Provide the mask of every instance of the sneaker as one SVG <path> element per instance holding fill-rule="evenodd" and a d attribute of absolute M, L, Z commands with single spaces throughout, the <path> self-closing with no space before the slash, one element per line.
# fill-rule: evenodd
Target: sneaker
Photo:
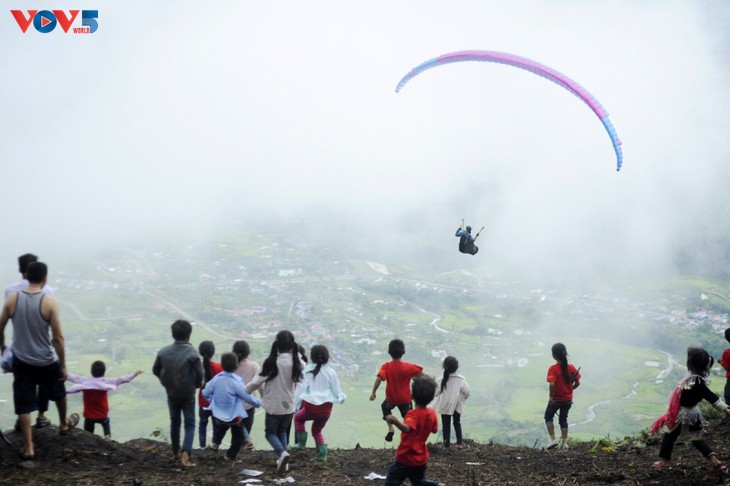
<path fill-rule="evenodd" d="M 212 443 L 208 445 L 207 448 L 213 451 L 218 451 L 219 449 L 219 445 L 214 443 Z"/>
<path fill-rule="evenodd" d="M 554 449 L 558 447 L 558 445 L 559 445 L 557 441 L 554 440 L 550 442 L 550 443 L 547 447 L 548 450 Z"/>
<path fill-rule="evenodd" d="M 36 422 L 36 427 L 38 428 L 42 428 L 51 425 L 51 424 L 50 420 L 43 416 L 38 416 Z"/>
<path fill-rule="evenodd" d="M 568 450 L 569 448 L 568 443 L 564 442 L 565 443 L 561 443 L 560 448 L 562 450 Z"/>
<path fill-rule="evenodd" d="M 284 451 L 279 457 L 276 462 L 277 466 L 277 474 L 281 474 L 288 471 L 288 464 L 290 457 L 288 452 Z"/>
<path fill-rule="evenodd" d="M 393 441 L 394 431 L 390 431 L 386 434 L 385 439 L 385 441 L 390 442 L 392 442 Z"/>

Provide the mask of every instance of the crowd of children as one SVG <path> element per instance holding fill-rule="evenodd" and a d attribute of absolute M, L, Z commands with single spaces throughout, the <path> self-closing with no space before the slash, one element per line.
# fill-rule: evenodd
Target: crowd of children
<path fill-rule="evenodd" d="M 190 343 L 192 327 L 188 321 L 178 320 L 171 325 L 173 343 L 160 349 L 151 370 L 165 388 L 170 419 L 170 440 L 173 453 L 184 467 L 192 467 L 191 457 L 195 428 L 195 411 L 197 402 L 199 446 L 206 448 L 207 425 L 212 422 L 212 441 L 208 447 L 217 451 L 229 429 L 232 437 L 225 458 L 234 462 L 242 449 L 254 447 L 250 437 L 256 408 L 263 407 L 265 436 L 275 454 L 277 473 L 288 472 L 292 451 L 305 450 L 308 436 L 305 423 L 312 422 L 311 433 L 316 449 L 315 460 L 327 461 L 327 447 L 323 431 L 330 418 L 334 404 L 346 401 L 336 371 L 329 365 L 330 353 L 326 346 L 318 344 L 311 347 L 308 360 L 304 349 L 289 331 L 279 331 L 261 367 L 250 359 L 250 347 L 246 341 L 235 341 L 230 352 L 223 353 L 219 362 L 214 360 L 216 349 L 212 341 L 202 341 L 197 349 Z M 461 418 L 471 390 L 464 376 L 458 373 L 459 363 L 456 357 L 448 356 L 442 361 L 443 374 L 438 380 L 423 373 L 423 367 L 403 360 L 406 350 L 403 340 L 393 338 L 387 347 L 391 360 L 380 365 L 369 399 L 375 401 L 380 384 L 385 382 L 385 397 L 380 406 L 388 430 L 384 441 L 392 442 L 396 427 L 401 433 L 394 461 L 389 467 L 385 486 L 398 485 L 409 479 L 413 484 L 434 485 L 442 484 L 425 478 L 429 458 L 428 437 L 439 430 L 437 414 L 441 416 L 443 447 L 450 448 L 452 426 L 457 449 L 464 446 Z M 718 361 L 727 371 L 724 401 L 707 387 L 707 377 L 715 361 L 705 349 L 690 346 L 687 353 L 687 373 L 672 394 L 667 412 L 653 424 L 651 431 L 656 434 L 666 426 L 658 461 L 651 466 L 655 469 L 669 468 L 674 443 L 685 434 L 718 473 L 727 473 L 727 469 L 705 441 L 696 435 L 702 431 L 703 418 L 697 405 L 704 399 L 729 416 L 730 410 L 726 404 L 730 390 L 730 347 Z M 568 414 L 573 402 L 573 392 L 581 383 L 580 369 L 568 361 L 568 353 L 565 344 L 555 343 L 550 350 L 555 361 L 547 370 L 548 398 L 544 418 L 549 438 L 547 449 L 568 449 Z M 92 434 L 99 423 L 106 438 L 112 438 L 107 394 L 130 382 L 143 371 L 139 370 L 117 378 L 106 378 L 106 364 L 95 360 L 88 378 L 68 372 L 67 380 L 72 383 L 66 393 L 83 393 L 84 429 Z M 12 371 L 13 357 L 6 347 L 0 360 L 3 370 Z M 556 437 L 554 418 L 557 413 L 561 440 Z M 292 421 L 295 429 L 294 444 L 290 446 L 289 438 Z M 392 414 L 397 407 L 402 420 Z M 730 341 L 730 328 L 724 335 Z"/>

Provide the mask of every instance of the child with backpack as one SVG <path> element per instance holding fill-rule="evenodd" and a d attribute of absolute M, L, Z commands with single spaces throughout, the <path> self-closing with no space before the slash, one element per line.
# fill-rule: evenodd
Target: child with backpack
<path fill-rule="evenodd" d="M 687 351 L 687 364 L 688 374 L 682 378 L 670 397 L 668 412 L 655 421 L 650 428 L 651 434 L 656 434 L 665 426 L 669 429 L 663 437 L 659 455 L 660 459 L 652 464 L 652 468 L 656 470 L 669 468 L 673 447 L 678 438 L 685 435 L 689 437 L 693 446 L 706 458 L 710 461 L 715 471 L 721 473 L 727 473 L 727 467 L 720 461 L 707 443 L 701 437 L 703 418 L 698 405 L 703 400 L 708 401 L 716 409 L 730 416 L 730 410 L 724 401 L 720 398 L 707 387 L 707 378 L 715 360 L 702 347 L 690 347 Z"/>

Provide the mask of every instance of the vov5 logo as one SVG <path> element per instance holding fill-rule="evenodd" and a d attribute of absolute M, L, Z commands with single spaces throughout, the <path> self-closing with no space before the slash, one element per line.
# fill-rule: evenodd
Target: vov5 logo
<path fill-rule="evenodd" d="M 38 32 L 46 34 L 52 32 L 58 24 L 66 34 L 81 12 L 81 27 L 73 27 L 72 32 L 76 34 L 90 34 L 95 32 L 98 28 L 98 10 L 69 10 L 67 14 L 64 10 L 27 10 L 27 15 L 21 10 L 10 10 L 23 33 L 26 33 L 31 23 Z"/>

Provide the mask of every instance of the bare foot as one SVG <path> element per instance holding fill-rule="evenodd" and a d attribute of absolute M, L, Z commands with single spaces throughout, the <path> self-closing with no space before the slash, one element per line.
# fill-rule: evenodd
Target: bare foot
<path fill-rule="evenodd" d="M 187 451 L 182 451 L 180 455 L 180 463 L 183 468 L 193 467 L 197 465 L 195 463 L 191 463 L 189 459 L 189 452 Z"/>

